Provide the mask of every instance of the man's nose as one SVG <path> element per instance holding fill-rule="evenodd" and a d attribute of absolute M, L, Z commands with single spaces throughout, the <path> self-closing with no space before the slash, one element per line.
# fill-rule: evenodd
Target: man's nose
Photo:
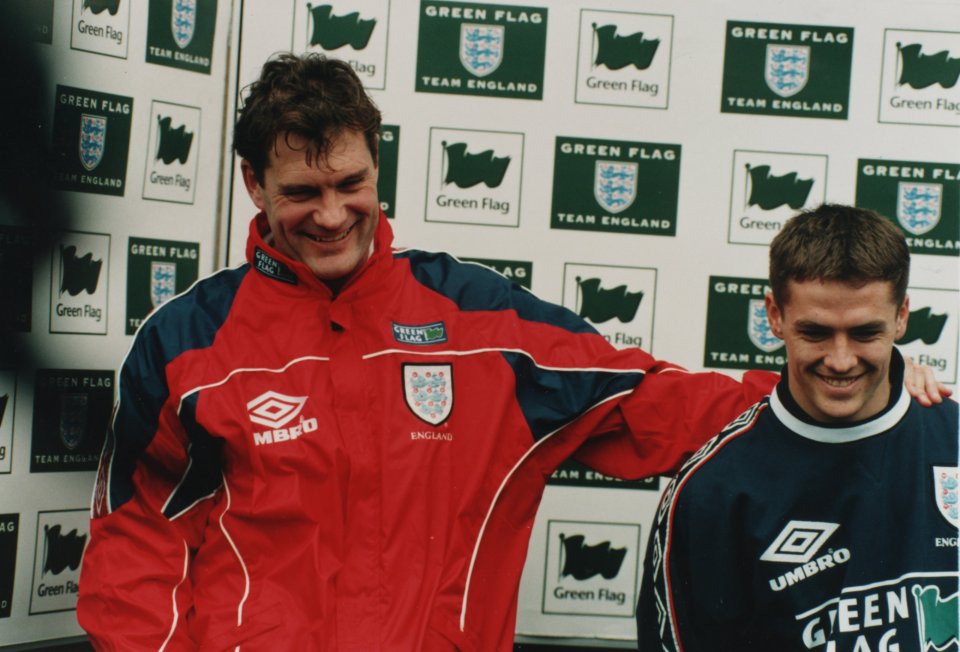
<path fill-rule="evenodd" d="M 312 218 L 315 224 L 324 229 L 334 231 L 340 230 L 344 226 L 348 219 L 348 211 L 346 211 L 345 206 L 336 192 L 327 192 L 317 199 L 313 207 Z"/>
<path fill-rule="evenodd" d="M 849 339 L 842 334 L 833 338 L 829 344 L 829 349 L 824 359 L 825 365 L 831 370 L 838 373 L 846 373 L 855 367 L 857 362 L 857 357 L 852 347 Z"/>

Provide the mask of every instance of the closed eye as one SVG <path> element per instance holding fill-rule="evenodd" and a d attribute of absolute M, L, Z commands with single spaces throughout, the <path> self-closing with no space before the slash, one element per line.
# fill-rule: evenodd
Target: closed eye
<path fill-rule="evenodd" d="M 851 336 L 858 341 L 862 341 L 865 342 L 873 340 L 883 335 L 885 329 L 877 327 L 868 327 L 870 328 L 853 329 L 851 332 Z"/>
<path fill-rule="evenodd" d="M 366 178 L 366 174 L 359 174 L 355 175 L 352 175 L 343 179 L 338 185 L 338 189 L 349 192 L 358 189 L 365 180 Z"/>
<path fill-rule="evenodd" d="M 825 329 L 802 329 L 797 332 L 802 338 L 811 341 L 820 341 L 830 337 L 830 331 Z"/>
<path fill-rule="evenodd" d="M 313 197 L 317 194 L 317 190 L 311 187 L 301 186 L 292 186 L 290 187 L 282 188 L 280 192 L 283 197 L 293 202 L 304 201 Z"/>

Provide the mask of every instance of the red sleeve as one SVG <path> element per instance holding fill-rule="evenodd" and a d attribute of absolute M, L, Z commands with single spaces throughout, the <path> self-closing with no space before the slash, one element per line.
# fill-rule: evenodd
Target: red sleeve
<path fill-rule="evenodd" d="M 214 500 L 203 500 L 187 509 L 171 510 L 171 501 L 191 466 L 190 441 L 179 415 L 180 402 L 167 394 L 162 373 L 148 377 L 133 371 L 150 366 L 144 359 L 137 360 L 133 351 L 121 371 L 119 398 L 113 421 L 101 459 L 93 499 L 89 541 L 82 562 L 76 617 L 96 650 L 196 650 L 196 645 L 188 636 L 185 616 L 192 608 L 192 588 L 188 573 L 194 550 L 198 548 Z"/>
<path fill-rule="evenodd" d="M 780 377 L 773 372 L 747 371 L 741 382 L 717 372 L 692 373 L 659 362 L 629 396 L 594 429 L 596 436 L 582 445 L 576 453 L 577 459 L 603 474 L 624 478 L 637 478 L 674 473 L 689 456 L 747 408 L 771 392 Z"/>

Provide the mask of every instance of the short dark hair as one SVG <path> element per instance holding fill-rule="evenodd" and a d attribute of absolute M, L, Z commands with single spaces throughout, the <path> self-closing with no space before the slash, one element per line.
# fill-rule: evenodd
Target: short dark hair
<path fill-rule="evenodd" d="M 259 79 L 248 86 L 235 128 L 233 145 L 237 154 L 249 163 L 258 181 L 263 184 L 263 174 L 269 162 L 269 152 L 281 135 L 288 139 L 291 133 L 307 141 L 306 153 L 308 165 L 315 159 L 323 160 L 329 152 L 331 142 L 344 130 L 355 130 L 363 134 L 375 164 L 377 160 L 377 140 L 381 125 L 381 113 L 364 89 L 361 82 L 348 63 L 316 53 L 310 53 L 300 56 L 282 52 L 268 60 L 263 66 Z"/>
<path fill-rule="evenodd" d="M 860 285 L 873 281 L 889 281 L 893 287 L 893 299 L 898 307 L 904 302 L 909 276 L 909 253 L 903 233 L 889 220 L 870 210 L 838 204 L 824 204 L 817 208 L 802 212 L 789 220 L 771 243 L 769 255 L 769 280 L 775 302 L 782 308 L 788 300 L 787 285 L 790 280 L 801 282 L 810 280 L 835 281 Z"/>

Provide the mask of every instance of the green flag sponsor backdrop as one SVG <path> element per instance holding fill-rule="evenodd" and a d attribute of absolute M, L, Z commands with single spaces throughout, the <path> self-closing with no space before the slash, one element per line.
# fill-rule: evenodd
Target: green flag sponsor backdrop
<path fill-rule="evenodd" d="M 881 211 L 904 231 L 912 250 L 911 329 L 900 346 L 952 386 L 957 378 L 958 207 L 957 171 L 960 164 L 960 5 L 936 0 L 814 0 L 802 5 L 738 0 L 710 3 L 563 0 L 472 2 L 373 0 L 149 0 L 117 3 L 31 2 L 31 48 L 56 67 L 46 88 L 58 190 L 72 201 L 76 218 L 57 232 L 88 235 L 29 257 L 36 233 L 0 210 L 1 328 L 39 352 L 29 368 L 0 371 L 0 514 L 6 514 L 0 561 L 0 646 L 78 635 L 67 582 L 63 602 L 45 602 L 33 593 L 37 536 L 58 526 L 63 537 L 86 534 L 65 516 L 88 505 L 94 472 L 34 457 L 33 447 L 75 444 L 86 394 L 88 417 L 104 396 L 51 388 L 49 378 L 97 377 L 118 367 L 140 319 L 193 278 L 241 261 L 252 212 L 229 148 L 236 99 L 269 55 L 280 50 L 322 51 L 349 62 L 384 113 L 378 189 L 400 245 L 447 251 L 488 266 L 542 297 L 583 314 L 616 347 L 640 345 L 660 359 L 737 376 L 746 368 L 778 368 L 785 354 L 762 325 L 767 245 L 794 211 L 827 201 L 853 203 Z M 561 637 L 586 645 L 629 647 L 635 633 L 631 615 L 646 539 L 663 481 L 619 482 L 569 463 L 551 477 L 535 524 L 520 592 L 517 631 L 521 641 L 544 642 Z M 597 559 L 608 572 L 592 575 L 560 559 Z M 166 242 L 197 256 L 154 256 Z M 575 605 L 570 595 L 594 596 Z"/>
<path fill-rule="evenodd" d="M 931 366 L 943 383 L 956 384 L 957 258 L 957 168 L 960 164 L 960 81 L 954 82 L 960 50 L 960 5 L 936 1 L 859 0 L 797 4 L 733 0 L 711 3 L 562 0 L 475 2 L 368 0 L 244 2 L 238 77 L 228 95 L 254 79 L 264 59 L 279 49 L 322 51 L 349 62 L 384 113 L 380 177 L 381 201 L 401 246 L 450 251 L 461 260 L 484 264 L 534 293 L 580 314 L 616 347 L 640 345 L 655 356 L 698 370 L 715 370 L 738 377 L 746 369 L 781 369 L 786 352 L 766 326 L 763 304 L 769 243 L 791 215 L 827 201 L 874 207 L 896 223 L 912 242 L 911 306 L 918 329 L 902 347 Z M 518 604 L 518 641 L 548 643 L 561 636 L 584 646 L 629 646 L 636 634 L 632 614 L 648 530 L 664 481 L 615 481 L 570 461 L 550 477 L 533 531 Z M 225 263 L 240 263 L 252 208 L 233 163 L 234 182 Z M 623 557 L 617 572 L 588 577 L 559 559 L 612 552 Z M 890 178 L 895 166 L 923 169 L 924 178 Z M 594 596 L 575 605 L 570 595 Z"/>
<path fill-rule="evenodd" d="M 16 566 L 19 523 L 19 514 L 13 513 L 0 514 L 0 571 L 0 618 L 10 618 L 13 599 L 13 579 Z"/>
<path fill-rule="evenodd" d="M 21 79 L 46 98 L 37 122 L 45 127 L 37 145 L 50 152 L 51 191 L 57 200 L 36 205 L 67 206 L 66 215 L 26 215 L 33 207 L 0 202 L 0 332 L 13 351 L 32 351 L 32 357 L 12 368 L 0 368 L 0 647 L 26 645 L 40 649 L 82 635 L 75 612 L 81 554 L 88 537 L 89 506 L 98 461 L 116 395 L 115 378 L 139 322 L 157 305 L 216 269 L 220 217 L 226 209 L 221 199 L 225 96 L 236 66 L 227 67 L 228 37 L 234 8 L 232 0 L 11 0 L 9 9 L 21 11 L 28 36 L 24 45 L 46 68 L 46 80 Z M 71 549 L 70 564 L 51 573 L 44 567 L 44 555 L 55 545 Z M 23 152 L 24 165 L 28 165 L 37 152 Z M 18 165 L 17 154 L 7 164 Z"/>

